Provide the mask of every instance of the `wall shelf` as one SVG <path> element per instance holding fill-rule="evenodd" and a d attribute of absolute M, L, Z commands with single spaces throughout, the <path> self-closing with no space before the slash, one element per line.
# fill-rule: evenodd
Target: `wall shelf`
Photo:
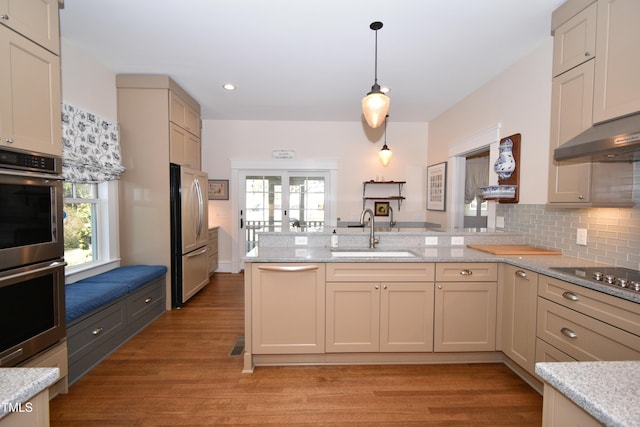
<path fill-rule="evenodd" d="M 376 201 L 397 201 L 398 206 L 398 210 L 400 210 L 402 202 L 406 198 L 402 194 L 402 188 L 406 181 L 377 181 L 371 180 L 363 182 L 363 211 L 365 207 L 367 200 Z M 367 186 L 372 185 L 380 186 L 387 185 L 397 186 L 397 195 L 393 194 L 388 196 L 367 196 Z"/>

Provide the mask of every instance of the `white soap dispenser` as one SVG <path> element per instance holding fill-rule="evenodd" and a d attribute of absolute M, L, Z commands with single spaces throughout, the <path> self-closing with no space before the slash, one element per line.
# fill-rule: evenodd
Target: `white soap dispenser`
<path fill-rule="evenodd" d="M 338 246 L 338 236 L 336 233 L 335 228 L 331 236 L 331 248 L 337 248 Z"/>

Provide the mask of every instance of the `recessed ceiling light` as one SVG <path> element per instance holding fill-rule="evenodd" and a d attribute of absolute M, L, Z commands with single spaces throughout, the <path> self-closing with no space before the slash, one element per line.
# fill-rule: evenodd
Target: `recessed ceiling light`
<path fill-rule="evenodd" d="M 234 84 L 230 83 L 227 83 L 223 85 L 223 87 L 225 90 L 232 91 L 236 89 L 236 86 Z"/>

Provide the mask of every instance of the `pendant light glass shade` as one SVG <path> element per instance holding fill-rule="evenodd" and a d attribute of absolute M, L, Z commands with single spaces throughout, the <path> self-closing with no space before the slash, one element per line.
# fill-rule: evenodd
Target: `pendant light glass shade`
<path fill-rule="evenodd" d="M 362 103 L 363 114 L 369 126 L 376 129 L 382 125 L 389 110 L 390 102 L 390 98 L 381 91 L 377 81 L 377 31 L 382 28 L 383 24 L 377 21 L 370 24 L 370 29 L 375 32 L 375 56 L 374 79 L 374 83 L 369 93 L 363 98 Z"/>
<path fill-rule="evenodd" d="M 388 147 L 386 141 L 386 132 L 388 115 L 385 115 L 384 120 L 385 127 L 384 132 L 384 144 L 381 150 L 378 154 L 379 154 L 379 158 L 383 166 L 386 167 L 390 162 L 392 156 L 392 152 Z"/>
<path fill-rule="evenodd" d="M 390 162 L 392 155 L 392 151 L 388 148 L 389 147 L 385 144 L 379 153 L 379 158 L 383 166 L 386 167 Z"/>

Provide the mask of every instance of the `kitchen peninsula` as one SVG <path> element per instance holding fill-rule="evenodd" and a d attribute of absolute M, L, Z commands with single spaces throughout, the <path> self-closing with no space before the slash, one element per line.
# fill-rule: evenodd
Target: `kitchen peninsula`
<path fill-rule="evenodd" d="M 601 266 L 597 263 L 559 255 L 495 255 L 466 247 L 470 245 L 522 245 L 521 235 L 502 232 L 377 232 L 379 243 L 375 249 L 368 249 L 369 230 L 338 230 L 340 248 L 330 249 L 330 233 L 261 233 L 259 247 L 245 257 L 245 337 L 244 372 L 252 372 L 255 366 L 297 364 L 344 364 L 504 362 L 538 391 L 542 391 L 542 382 L 535 372 L 535 362 L 605 360 L 640 360 L 640 293 L 593 282 L 552 269 L 556 267 Z M 576 343 L 571 337 L 575 330 L 593 344 Z"/>

